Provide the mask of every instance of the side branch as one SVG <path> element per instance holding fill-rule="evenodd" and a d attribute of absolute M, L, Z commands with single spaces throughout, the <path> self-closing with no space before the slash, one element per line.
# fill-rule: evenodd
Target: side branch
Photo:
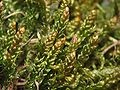
<path fill-rule="evenodd" d="M 119 40 L 115 42 L 109 46 L 105 49 L 104 49 L 102 53 L 103 55 L 107 52 L 112 48 L 115 46 L 120 45 L 120 40 Z"/>

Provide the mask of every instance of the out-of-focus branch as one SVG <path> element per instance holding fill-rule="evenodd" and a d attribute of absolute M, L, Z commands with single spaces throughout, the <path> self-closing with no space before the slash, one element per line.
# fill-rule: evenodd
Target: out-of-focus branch
<path fill-rule="evenodd" d="M 115 46 L 120 45 L 120 40 L 119 40 L 115 42 L 106 48 L 104 49 L 102 53 L 103 55 L 107 52 L 112 48 Z"/>
<path fill-rule="evenodd" d="M 26 15 L 24 13 L 20 11 L 21 12 L 16 12 L 12 13 L 7 16 L 4 17 L 4 19 L 8 19 L 8 18 L 17 14 L 20 14 L 24 16 Z"/>

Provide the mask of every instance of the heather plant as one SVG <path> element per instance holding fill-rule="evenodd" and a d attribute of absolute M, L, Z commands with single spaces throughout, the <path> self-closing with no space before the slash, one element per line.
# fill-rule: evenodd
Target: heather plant
<path fill-rule="evenodd" d="M 119 90 L 120 88 L 120 34 L 120 20 L 119 13 L 120 1 L 116 0 L 1 0 L 0 3 L 0 89 L 5 90 Z"/>

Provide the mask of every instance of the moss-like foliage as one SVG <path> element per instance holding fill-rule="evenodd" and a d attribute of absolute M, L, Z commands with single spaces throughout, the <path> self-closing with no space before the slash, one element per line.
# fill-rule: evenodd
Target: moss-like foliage
<path fill-rule="evenodd" d="M 0 89 L 7 90 L 54 90 L 120 90 L 120 28 L 120 14 L 120 1 L 118 0 L 0 0 Z"/>

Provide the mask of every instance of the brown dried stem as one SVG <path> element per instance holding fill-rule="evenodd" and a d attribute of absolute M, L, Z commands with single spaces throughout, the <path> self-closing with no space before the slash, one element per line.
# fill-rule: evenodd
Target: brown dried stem
<path fill-rule="evenodd" d="M 103 55 L 107 52 L 112 48 L 115 46 L 120 45 L 120 40 L 119 40 L 115 42 L 112 43 L 114 44 L 112 44 L 103 50 L 102 55 L 103 53 Z"/>

